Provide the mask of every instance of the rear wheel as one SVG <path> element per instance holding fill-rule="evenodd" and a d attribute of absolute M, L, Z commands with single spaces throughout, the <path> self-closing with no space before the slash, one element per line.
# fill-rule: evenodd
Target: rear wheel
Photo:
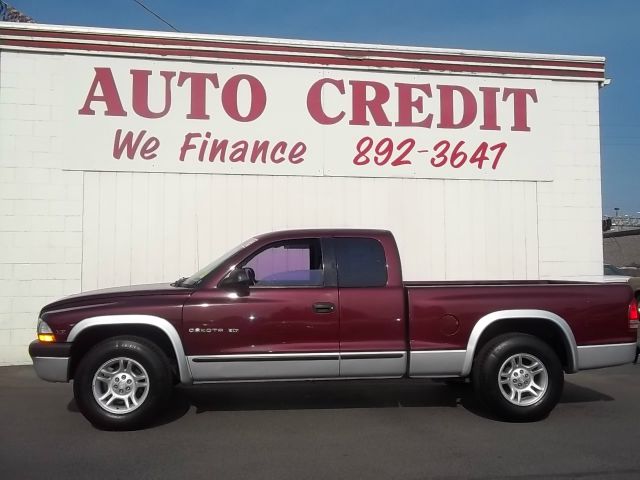
<path fill-rule="evenodd" d="M 473 378 L 474 387 L 481 400 L 499 416 L 505 419 L 516 421 L 534 421 L 545 417 L 556 405 L 561 397 L 564 380 L 561 362 L 556 354 L 550 346 L 535 336 L 524 334 L 504 334 L 487 343 L 480 351 L 474 363 Z"/>
<path fill-rule="evenodd" d="M 116 337 L 104 341 L 93 347 L 82 359 L 76 371 L 74 382 L 74 395 L 79 409 L 90 422 L 99 428 L 122 430 L 139 428 L 148 424 L 166 403 L 170 395 L 172 382 L 169 362 L 164 353 L 154 344 L 140 337 Z"/>

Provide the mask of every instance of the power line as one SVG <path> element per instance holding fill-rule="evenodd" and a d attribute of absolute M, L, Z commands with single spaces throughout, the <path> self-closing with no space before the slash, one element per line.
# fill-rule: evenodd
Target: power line
<path fill-rule="evenodd" d="M 175 31 L 178 32 L 180 31 L 170 23 L 144 4 L 139 0 L 132 0 L 148 12 Z"/>

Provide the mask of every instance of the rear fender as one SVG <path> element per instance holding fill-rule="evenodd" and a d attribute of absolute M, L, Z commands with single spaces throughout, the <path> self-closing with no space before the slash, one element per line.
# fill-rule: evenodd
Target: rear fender
<path fill-rule="evenodd" d="M 551 312 L 543 310 L 525 309 L 521 310 L 508 310 L 496 311 L 486 315 L 477 322 L 472 331 L 468 342 L 462 370 L 462 376 L 468 376 L 471 371 L 478 343 L 484 331 L 491 325 L 504 320 L 525 319 L 537 319 L 549 321 L 559 328 L 562 333 L 568 362 L 567 369 L 567 373 L 574 373 L 578 371 L 578 353 L 576 341 L 572 331 L 567 322 L 561 317 Z"/>

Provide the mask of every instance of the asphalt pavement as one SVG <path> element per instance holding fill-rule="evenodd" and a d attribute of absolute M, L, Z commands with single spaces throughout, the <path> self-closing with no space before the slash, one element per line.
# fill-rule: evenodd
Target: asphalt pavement
<path fill-rule="evenodd" d="M 251 479 L 458 479 L 640 479 L 640 366 L 630 365 L 568 376 L 562 401 L 546 420 L 528 424 L 497 422 L 477 404 L 468 385 L 449 386 L 429 381 L 365 381 L 214 385 L 179 390 L 169 411 L 150 428 L 129 432 L 103 432 L 92 427 L 76 409 L 70 384 L 52 384 L 38 380 L 31 367 L 0 367 L 0 479 L 14 479 Z"/>

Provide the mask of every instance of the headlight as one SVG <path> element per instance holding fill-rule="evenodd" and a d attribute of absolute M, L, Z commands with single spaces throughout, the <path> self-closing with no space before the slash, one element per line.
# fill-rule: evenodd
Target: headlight
<path fill-rule="evenodd" d="M 44 342 L 55 342 L 56 340 L 52 330 L 46 322 L 39 317 L 37 327 L 37 336 L 39 341 Z"/>

